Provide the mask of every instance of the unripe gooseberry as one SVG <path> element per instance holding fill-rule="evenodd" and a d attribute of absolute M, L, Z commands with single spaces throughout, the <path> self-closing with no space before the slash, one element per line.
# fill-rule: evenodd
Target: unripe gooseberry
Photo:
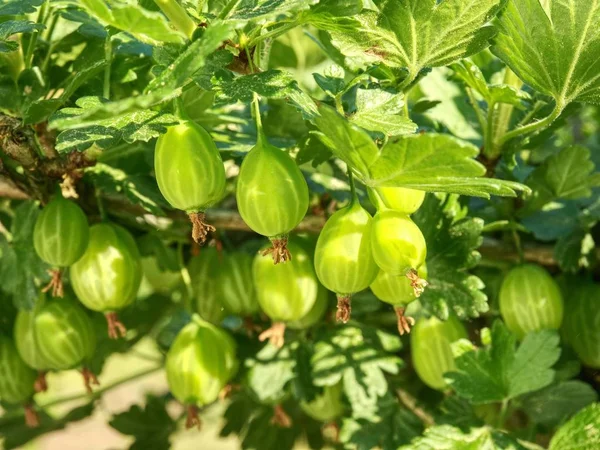
<path fill-rule="evenodd" d="M 342 396 L 343 384 L 339 381 L 337 384 L 330 386 L 325 386 L 322 393 L 318 395 L 310 402 L 301 401 L 300 405 L 301 409 L 309 416 L 316 420 L 323 422 L 330 422 L 341 416 L 344 413 L 345 407 L 342 401 Z"/>
<path fill-rule="evenodd" d="M 410 332 L 410 326 L 414 324 L 414 319 L 404 315 L 406 306 L 417 298 L 412 283 L 410 279 L 402 275 L 391 275 L 381 270 L 374 281 L 370 286 L 370 288 L 376 297 L 382 301 L 393 305 L 397 315 L 398 321 L 398 330 L 401 335 Z M 418 269 L 418 278 L 425 281 L 427 277 L 427 268 L 425 263 Z"/>
<path fill-rule="evenodd" d="M 91 392 L 91 383 L 98 384 L 96 377 L 85 366 L 93 356 L 96 346 L 96 337 L 92 321 L 89 316 L 75 299 L 68 295 L 63 298 L 47 299 L 41 297 L 33 310 L 19 310 L 15 324 L 15 341 L 20 355 L 26 363 L 42 372 L 35 387 L 40 390 L 45 390 L 46 386 L 43 378 L 43 372 L 50 370 L 65 370 L 82 367 L 82 373 L 87 390 Z"/>
<path fill-rule="evenodd" d="M 165 198 L 173 207 L 187 212 L 193 225 L 192 236 L 196 242 L 203 244 L 209 231 L 214 231 L 214 227 L 204 222 L 206 209 L 218 202 L 224 195 L 226 179 L 225 171 L 219 151 L 208 132 L 203 128 L 190 120 L 181 120 L 179 124 L 168 127 L 167 132 L 158 138 L 155 150 L 155 167 L 156 179 L 160 190 Z"/>
<path fill-rule="evenodd" d="M 25 408 L 25 419 L 27 426 L 34 427 L 39 424 L 37 414 L 31 405 L 31 400 L 34 393 L 34 385 L 36 378 L 36 372 L 26 364 L 20 356 L 14 343 L 10 338 L 0 335 L 0 399 L 5 402 L 11 404 L 23 404 Z"/>
<path fill-rule="evenodd" d="M 500 312 L 508 329 L 516 335 L 518 339 L 523 339 L 527 333 L 544 329 L 559 329 L 562 322 L 563 316 L 563 301 L 559 286 L 544 268 L 533 264 L 525 264 L 513 268 L 505 277 L 502 283 L 499 295 L 499 302 Z"/>
<path fill-rule="evenodd" d="M 296 227 L 304 217 L 307 211 L 309 203 L 309 192 L 305 178 L 293 159 L 284 151 L 269 144 L 261 129 L 257 143 L 245 157 L 240 169 L 236 191 L 238 209 L 243 220 L 252 230 L 264 236 L 269 237 L 272 243 L 272 248 L 266 250 L 264 254 L 271 253 L 275 264 L 287 261 L 290 257 L 290 253 L 287 247 L 287 234 Z"/>
<path fill-rule="evenodd" d="M 128 306 L 135 300 L 141 281 L 142 275 L 141 258 L 135 242 L 130 233 L 120 226 L 114 224 L 100 223 L 91 227 L 89 243 L 85 253 L 80 260 L 71 267 L 70 272 L 72 285 L 78 298 L 87 308 L 104 313 L 107 319 L 109 337 L 118 338 L 119 334 L 124 337 L 127 330 L 118 319 L 116 311 Z"/>
<path fill-rule="evenodd" d="M 82 257 L 89 242 L 89 228 L 87 218 L 79 206 L 75 203 L 64 198 L 59 189 L 54 198 L 47 204 L 39 215 L 36 221 L 33 234 L 35 251 L 42 260 L 55 268 L 51 271 L 52 279 L 49 285 L 44 288 L 44 292 L 51 289 L 53 296 L 63 297 L 63 290 L 61 272 L 61 268 L 69 267 Z"/>
<path fill-rule="evenodd" d="M 378 205 L 379 198 L 387 208 L 407 214 L 411 214 L 418 210 L 424 200 L 426 192 L 422 191 L 400 187 L 380 187 L 367 189 L 369 197 L 374 204 Z"/>
<path fill-rule="evenodd" d="M 439 390 L 446 390 L 446 383 L 443 374 L 452 371 L 456 368 L 451 347 L 452 343 L 467 336 L 467 332 L 461 322 L 455 316 L 450 316 L 445 322 L 433 317 L 427 319 L 422 317 L 413 328 L 410 337 L 412 359 L 415 370 L 420 379 L 431 388 Z"/>
<path fill-rule="evenodd" d="M 350 205 L 338 211 L 329 218 L 321 232 L 318 239 L 315 252 L 315 269 L 319 279 L 324 286 L 337 294 L 338 302 L 337 320 L 345 323 L 350 319 L 351 309 L 351 295 L 367 288 L 374 280 L 379 270 L 372 255 L 372 217 L 360 204 L 357 199 L 353 199 Z"/>
<path fill-rule="evenodd" d="M 252 272 L 253 258 L 250 254 L 244 252 L 236 251 L 234 252 L 224 252 L 222 269 L 219 275 L 219 288 L 221 295 L 221 299 L 225 308 L 229 313 L 241 316 L 252 316 L 260 310 L 259 306 Z"/>
<path fill-rule="evenodd" d="M 273 322 L 273 327 L 259 336 L 260 340 L 270 339 L 272 344 L 278 347 L 282 347 L 286 322 L 298 321 L 308 314 L 317 300 L 321 287 L 319 283 L 312 264 L 312 256 L 304 246 L 291 239 L 288 244 L 290 250 L 295 256 L 285 264 L 276 265 L 259 254 L 255 257 L 253 265 L 254 282 L 257 287 L 257 297 L 260 307 Z"/>
<path fill-rule="evenodd" d="M 223 255 L 214 247 L 202 248 L 199 255 L 191 258 L 188 268 L 194 293 L 194 299 L 195 311 L 199 314 L 201 318 L 213 324 L 219 324 L 223 319 L 227 313 L 222 297 L 220 275 L 224 271 Z"/>
<path fill-rule="evenodd" d="M 171 391 L 176 399 L 187 406 L 188 416 L 186 424 L 187 428 L 199 424 L 197 408 L 214 402 L 218 397 L 220 392 L 235 374 L 238 367 L 235 342 L 226 332 L 194 315 L 193 320 L 181 330 L 167 354 L 166 365 L 167 380 Z"/>
<path fill-rule="evenodd" d="M 307 329 L 318 323 L 324 316 L 329 304 L 329 291 L 324 288 L 320 283 L 316 301 L 310 311 L 300 319 L 296 321 L 288 322 L 287 326 L 292 329 L 302 330 Z"/>
<path fill-rule="evenodd" d="M 600 286 L 592 283 L 586 283 L 576 288 L 573 294 L 568 297 L 562 329 L 564 333 L 565 339 L 575 351 L 582 362 L 587 366 L 596 369 L 600 369 Z"/>

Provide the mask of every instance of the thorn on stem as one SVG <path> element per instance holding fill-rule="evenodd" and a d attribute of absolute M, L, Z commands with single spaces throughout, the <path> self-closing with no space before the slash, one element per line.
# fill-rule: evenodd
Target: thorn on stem
<path fill-rule="evenodd" d="M 93 392 L 92 389 L 91 385 L 100 385 L 100 383 L 95 374 L 89 369 L 85 367 L 81 369 L 81 372 L 84 380 L 84 384 L 87 392 L 90 394 Z"/>
<path fill-rule="evenodd" d="M 35 392 L 43 392 L 47 391 L 48 387 L 46 377 L 46 371 L 40 371 L 38 372 L 38 376 L 36 379 L 34 383 L 34 388 Z"/>
<path fill-rule="evenodd" d="M 290 428 L 292 425 L 292 421 L 290 417 L 286 412 L 281 405 L 277 404 L 279 405 L 275 405 L 273 409 L 274 411 L 273 417 L 271 419 L 271 424 L 276 425 L 283 428 Z"/>
<path fill-rule="evenodd" d="M 29 404 L 24 405 L 24 413 L 26 426 L 30 428 L 34 428 L 38 427 L 40 423 L 38 414 L 37 413 L 33 407 L 33 405 L 29 403 Z"/>

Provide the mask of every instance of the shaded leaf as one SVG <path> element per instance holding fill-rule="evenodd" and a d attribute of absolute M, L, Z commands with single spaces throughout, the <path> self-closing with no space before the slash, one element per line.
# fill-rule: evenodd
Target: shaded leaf
<path fill-rule="evenodd" d="M 14 34 L 27 33 L 31 33 L 34 31 L 40 31 L 45 28 L 43 24 L 39 24 L 26 20 L 10 20 L 0 23 L 0 52 L 11 52 L 18 49 L 19 45 L 17 41 L 9 40 L 7 39 Z M 2 6 L 0 6 L 0 13 L 1 15 Z"/>

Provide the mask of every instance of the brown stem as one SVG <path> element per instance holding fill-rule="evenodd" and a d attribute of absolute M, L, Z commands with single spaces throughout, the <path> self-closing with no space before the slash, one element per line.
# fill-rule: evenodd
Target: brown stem
<path fill-rule="evenodd" d="M 332 430 L 332 434 L 331 439 L 334 443 L 339 443 L 340 427 L 339 425 L 335 420 L 328 423 L 323 426 L 323 431 L 330 430 L 328 429 Z"/>
<path fill-rule="evenodd" d="M 420 278 L 416 270 L 411 268 L 406 274 L 406 276 L 409 280 L 413 289 L 414 293 L 417 298 L 424 292 L 425 288 L 428 284 L 426 280 Z"/>
<path fill-rule="evenodd" d="M 34 388 L 35 392 L 43 392 L 47 391 L 48 387 L 46 377 L 47 371 L 40 371 L 38 372 L 38 376 L 36 379 L 34 383 Z"/>
<path fill-rule="evenodd" d="M 91 385 L 95 385 L 99 386 L 100 384 L 99 380 L 98 380 L 96 375 L 89 369 L 85 367 L 81 369 L 81 372 L 84 380 L 84 384 L 87 392 L 90 394 L 93 392 Z"/>
<path fill-rule="evenodd" d="M 288 240 L 287 236 L 279 239 L 271 239 L 272 247 L 267 249 L 262 252 L 262 255 L 265 256 L 271 254 L 274 262 L 274 264 L 283 263 L 287 261 L 292 259 L 291 253 L 289 251 L 287 247 Z"/>
<path fill-rule="evenodd" d="M 241 390 L 241 386 L 237 384 L 234 384 L 228 383 L 219 393 L 218 399 L 222 401 L 229 397 L 235 392 Z"/>
<path fill-rule="evenodd" d="M 39 426 L 40 422 L 39 417 L 32 404 L 28 403 L 29 404 L 24 405 L 24 410 L 25 422 L 28 428 L 35 428 Z"/>
<path fill-rule="evenodd" d="M 274 322 L 271 327 L 264 331 L 259 335 L 258 339 L 262 342 L 269 339 L 270 344 L 277 348 L 283 347 L 285 340 L 284 338 L 286 326 L 284 322 Z"/>
<path fill-rule="evenodd" d="M 201 422 L 200 418 L 198 414 L 198 408 L 194 405 L 187 405 L 186 429 L 190 429 L 196 426 L 200 431 L 201 427 Z"/>
<path fill-rule="evenodd" d="M 397 318 L 397 323 L 399 334 L 402 335 L 410 333 L 412 327 L 415 323 L 414 318 L 404 315 L 406 307 L 396 307 L 395 310 Z"/>
<path fill-rule="evenodd" d="M 125 338 L 127 330 L 123 323 L 119 321 L 118 317 L 116 312 L 110 312 L 105 314 L 107 322 L 108 328 L 108 334 L 109 338 L 113 339 L 117 339 L 120 337 Z"/>
<path fill-rule="evenodd" d="M 62 278 L 62 273 L 61 269 L 52 269 L 47 271 L 51 278 L 50 282 L 41 290 L 45 293 L 51 290 L 52 296 L 55 297 L 64 297 L 64 292 Z"/>
<path fill-rule="evenodd" d="M 273 424 L 283 428 L 290 428 L 292 425 L 292 421 L 290 417 L 286 412 L 281 405 L 275 405 L 273 409 L 274 414 L 271 420 L 271 424 Z"/>
<path fill-rule="evenodd" d="M 336 318 L 337 322 L 347 323 L 350 319 L 351 315 L 351 295 L 337 295 L 337 305 Z"/>
<path fill-rule="evenodd" d="M 189 213 L 188 216 L 192 224 L 192 237 L 195 242 L 201 245 L 205 243 L 208 233 L 216 231 L 215 227 L 205 222 L 205 212 L 198 212 L 196 213 Z"/>

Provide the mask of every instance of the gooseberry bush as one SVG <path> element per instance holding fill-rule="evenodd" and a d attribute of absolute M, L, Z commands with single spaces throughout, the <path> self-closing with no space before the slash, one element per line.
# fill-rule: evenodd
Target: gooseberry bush
<path fill-rule="evenodd" d="M 207 445 L 203 432 L 216 428 L 244 449 L 340 448 L 355 449 L 600 449 L 600 277 L 597 245 L 600 229 L 600 2 L 591 0 L 0 0 L 0 440 L 8 450 L 58 430 L 82 449 L 92 442 L 82 433 L 68 434 L 78 423 L 108 416 L 103 426 L 123 435 L 123 449 L 179 449 L 181 436 Z M 160 374 L 159 387 L 141 396 L 132 394 L 126 407 L 106 409 L 104 394 L 119 386 L 133 393 L 149 374 Z M 61 376 L 72 370 L 82 373 L 76 394 L 62 394 Z M 123 362 L 116 375 L 107 373 L 111 360 Z"/>

